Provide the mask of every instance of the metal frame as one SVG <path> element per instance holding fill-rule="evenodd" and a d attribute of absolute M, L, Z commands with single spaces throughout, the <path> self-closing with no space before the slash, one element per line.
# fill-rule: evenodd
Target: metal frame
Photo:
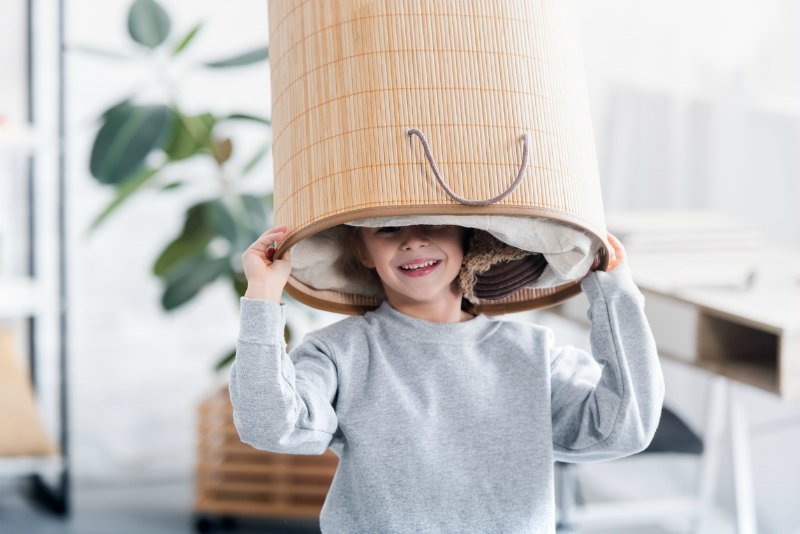
<path fill-rule="evenodd" d="M 67 326 L 67 272 L 65 180 L 65 107 L 64 76 L 65 72 L 64 49 L 64 0 L 56 0 L 58 23 L 58 141 L 58 266 L 59 366 L 59 444 L 62 458 L 57 485 L 49 485 L 39 472 L 29 475 L 28 480 L 30 485 L 28 495 L 34 504 L 59 516 L 66 517 L 70 512 L 70 482 L 68 417 Z M 27 44 L 26 48 L 27 76 L 27 118 L 30 123 L 35 125 L 36 115 L 35 69 L 34 28 L 34 0 L 26 0 L 26 24 Z M 38 229 L 36 223 L 36 158 L 34 153 L 28 159 L 28 270 L 30 277 L 35 277 L 38 269 L 35 247 Z M 36 340 L 37 328 L 37 316 L 31 316 L 28 320 L 29 345 L 30 349 L 29 362 L 31 380 L 35 391 L 37 384 L 36 366 L 38 347 Z"/>

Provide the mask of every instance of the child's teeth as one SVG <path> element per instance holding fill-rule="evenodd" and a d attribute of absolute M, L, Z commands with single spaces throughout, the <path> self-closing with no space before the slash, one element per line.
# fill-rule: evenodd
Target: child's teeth
<path fill-rule="evenodd" d="M 438 261 L 437 260 L 434 260 L 418 265 L 405 266 L 400 267 L 405 270 L 415 270 L 429 266 L 434 264 Z"/>

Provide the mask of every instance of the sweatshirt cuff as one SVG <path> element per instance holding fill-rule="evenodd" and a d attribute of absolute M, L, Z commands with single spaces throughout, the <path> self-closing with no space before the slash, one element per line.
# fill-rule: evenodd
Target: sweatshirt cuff
<path fill-rule="evenodd" d="M 632 296 L 643 305 L 645 299 L 633 279 L 628 264 L 624 262 L 618 265 L 611 272 L 599 271 L 595 271 L 588 274 L 581 282 L 581 287 L 591 302 L 600 299 L 608 301 L 621 296 Z"/>
<path fill-rule="evenodd" d="M 278 303 L 271 301 L 240 297 L 240 328 L 239 339 L 263 342 L 277 340 L 283 343 L 286 318 L 287 305 L 283 303 Z"/>

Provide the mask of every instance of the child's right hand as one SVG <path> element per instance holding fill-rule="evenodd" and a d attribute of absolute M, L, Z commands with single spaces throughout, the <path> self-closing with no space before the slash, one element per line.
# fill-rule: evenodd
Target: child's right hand
<path fill-rule="evenodd" d="M 608 265 L 605 270 L 606 272 L 610 272 L 620 264 L 626 261 L 627 255 L 623 244 L 613 235 L 609 232 L 607 235 L 607 239 L 612 248 Z M 600 252 L 598 252 L 590 269 L 590 273 L 599 269 L 601 263 Z"/>
<path fill-rule="evenodd" d="M 248 282 L 248 286 L 244 296 L 248 298 L 267 300 L 280 303 L 282 294 L 291 272 L 291 253 L 290 249 L 281 259 L 274 259 L 275 249 L 274 242 L 280 242 L 285 236 L 288 229 L 287 225 L 280 225 L 272 228 L 263 233 L 245 252 L 242 257 L 244 272 Z"/>

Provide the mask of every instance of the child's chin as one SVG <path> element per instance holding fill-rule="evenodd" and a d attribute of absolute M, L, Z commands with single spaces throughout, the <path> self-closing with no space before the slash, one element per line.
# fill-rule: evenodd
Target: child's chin
<path fill-rule="evenodd" d="M 426 303 L 433 302 L 439 300 L 444 296 L 446 292 L 442 290 L 430 290 L 426 291 L 412 291 L 405 294 L 406 298 L 416 301 L 420 303 Z"/>

